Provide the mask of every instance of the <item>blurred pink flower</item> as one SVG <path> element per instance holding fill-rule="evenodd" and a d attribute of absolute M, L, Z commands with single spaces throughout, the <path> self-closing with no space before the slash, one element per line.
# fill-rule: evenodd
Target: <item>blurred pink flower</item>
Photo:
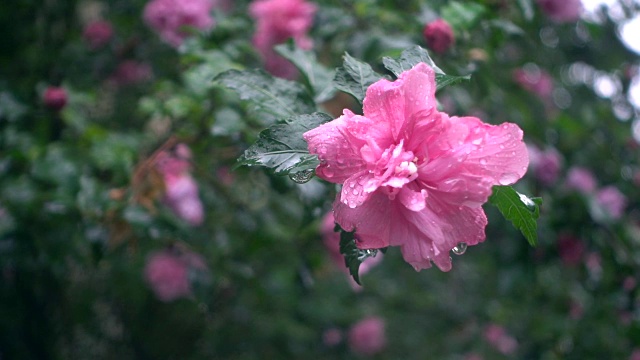
<path fill-rule="evenodd" d="M 597 191 L 595 198 L 597 203 L 611 218 L 615 219 L 619 219 L 623 215 L 625 208 L 627 204 L 627 200 L 626 196 L 619 191 L 615 186 L 607 186 Z"/>
<path fill-rule="evenodd" d="M 148 64 L 132 60 L 125 60 L 118 65 L 111 78 L 115 83 L 122 86 L 133 85 L 150 80 L 153 76 L 151 68 Z"/>
<path fill-rule="evenodd" d="M 543 99 L 547 99 L 551 97 L 554 88 L 553 79 L 550 74 L 545 71 L 540 69 L 535 64 L 529 64 L 513 71 L 513 78 L 515 82 L 527 91 L 538 96 Z"/>
<path fill-rule="evenodd" d="M 580 0 L 536 0 L 543 13 L 549 17 L 552 20 L 559 23 L 566 22 L 573 22 L 578 20 L 582 11 L 582 4 Z"/>
<path fill-rule="evenodd" d="M 632 276 L 626 276 L 623 282 L 623 289 L 628 292 L 629 292 L 636 288 L 637 284 L 637 283 L 636 279 Z"/>
<path fill-rule="evenodd" d="M 441 54 L 447 51 L 455 42 L 453 30 L 447 21 L 442 19 L 438 19 L 426 25 L 423 30 L 423 35 L 429 48 L 435 52 Z"/>
<path fill-rule="evenodd" d="M 158 170 L 162 176 L 165 184 L 165 201 L 178 217 L 193 225 L 201 225 L 204 219 L 204 212 L 202 203 L 199 197 L 197 184 L 189 173 L 190 167 L 189 159 L 173 155 L 167 152 L 158 155 L 157 166 Z M 180 153 L 180 145 L 178 145 L 176 153 Z M 182 150 L 183 154 L 188 148 Z M 187 146 L 182 144 L 185 148 Z"/>
<path fill-rule="evenodd" d="M 517 350 L 518 344 L 516 339 L 506 333 L 505 329 L 501 325 L 491 324 L 486 326 L 484 330 L 484 336 L 485 340 L 497 350 L 503 354 L 508 355 L 513 354 Z"/>
<path fill-rule="evenodd" d="M 255 0 L 250 5 L 249 9 L 250 15 L 257 21 L 256 30 L 253 37 L 253 44 L 265 60 L 265 68 L 274 75 L 285 78 L 293 78 L 297 73 L 296 67 L 287 60 L 278 55 L 273 49 L 275 45 L 280 44 L 291 38 L 299 48 L 307 50 L 312 48 L 313 44 L 312 39 L 307 34 L 312 25 L 314 15 L 317 9 L 315 5 L 304 0 Z"/>
<path fill-rule="evenodd" d="M 562 159 L 560 153 L 553 148 L 549 148 L 543 151 L 539 150 L 536 146 L 532 145 L 527 146 L 530 161 L 529 165 L 535 177 L 544 185 L 549 186 L 556 182 L 559 176 L 562 165 Z"/>
<path fill-rule="evenodd" d="M 185 28 L 188 27 L 204 31 L 209 30 L 215 25 L 211 12 L 215 4 L 213 0 L 151 0 L 145 7 L 143 17 L 146 23 L 157 32 L 158 32 L 162 40 L 175 47 L 180 46 L 189 33 Z"/>
<path fill-rule="evenodd" d="M 333 213 L 329 212 L 324 216 L 321 226 L 321 231 L 323 238 L 323 242 L 331 258 L 337 267 L 342 271 L 348 274 L 348 270 L 345 264 L 344 256 L 340 252 L 340 233 L 333 230 L 335 226 Z M 378 265 L 382 260 L 382 254 L 380 252 L 376 257 L 372 257 L 365 259 L 360 266 L 359 271 L 359 275 L 363 275 L 370 271 L 374 267 Z M 349 276 L 354 289 L 358 289 L 360 286 Z"/>
<path fill-rule="evenodd" d="M 343 336 L 342 331 L 336 328 L 332 328 L 325 330 L 323 333 L 323 342 L 325 346 L 329 347 L 333 347 L 339 344 L 342 340 Z"/>
<path fill-rule="evenodd" d="M 497 126 L 482 123 L 479 119 L 471 117 L 450 117 L 436 109 L 434 70 L 422 62 L 404 73 L 394 82 L 383 79 L 371 85 L 367 90 L 363 105 L 364 116 L 356 115 L 346 108 L 341 117 L 303 134 L 311 153 L 319 155 L 320 164 L 315 171 L 319 178 L 344 185 L 334 204 L 335 221 L 346 231 L 355 231 L 358 248 L 375 249 L 390 246 L 400 246 L 405 260 L 418 270 L 430 267 L 433 260 L 443 272 L 451 269 L 450 250 L 462 242 L 472 246 L 484 240 L 487 220 L 482 208 L 492 191 L 492 185 L 512 185 L 525 173 L 528 163 L 527 151 L 522 139 L 523 133 L 517 125 L 508 123 Z"/>
<path fill-rule="evenodd" d="M 382 351 L 386 347 L 387 341 L 385 331 L 385 324 L 382 318 L 375 316 L 371 316 L 360 321 L 350 328 L 348 336 L 349 347 L 354 353 L 367 356 L 372 356 Z"/>
<path fill-rule="evenodd" d="M 595 177 L 592 172 L 585 168 L 575 166 L 569 169 L 567 175 L 566 182 L 567 188 L 574 189 L 584 194 L 591 194 L 595 190 L 597 185 Z"/>
<path fill-rule="evenodd" d="M 113 35 L 113 28 L 110 22 L 102 20 L 89 23 L 83 30 L 83 37 L 91 49 L 97 49 L 102 47 L 108 43 L 111 39 Z"/>
<path fill-rule="evenodd" d="M 152 253 L 147 260 L 144 272 L 145 279 L 160 301 L 169 302 L 180 298 L 191 296 L 191 286 L 188 277 L 188 265 L 178 256 L 167 250 Z"/>
<path fill-rule="evenodd" d="M 583 317 L 584 313 L 584 308 L 580 302 L 573 300 L 570 303 L 569 315 L 571 319 L 576 320 L 578 320 Z"/>
<path fill-rule="evenodd" d="M 585 253 L 585 246 L 581 240 L 576 237 L 572 235 L 566 234 L 561 234 L 558 238 L 557 244 L 558 248 L 559 255 L 564 264 L 570 266 L 574 266 L 580 264 Z"/>
<path fill-rule="evenodd" d="M 68 98 L 67 97 L 67 93 L 65 89 L 61 87 L 56 87 L 50 86 L 44 91 L 43 96 L 43 102 L 46 107 L 55 111 L 61 110 L 67 103 Z"/>
<path fill-rule="evenodd" d="M 630 356 L 629 355 L 629 360 L 640 360 L 640 348 L 635 348 L 632 352 Z"/>

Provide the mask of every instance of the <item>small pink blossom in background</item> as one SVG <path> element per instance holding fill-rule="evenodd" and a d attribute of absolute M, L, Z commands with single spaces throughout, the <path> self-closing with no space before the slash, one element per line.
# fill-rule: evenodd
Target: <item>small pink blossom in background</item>
<path fill-rule="evenodd" d="M 43 96 L 43 102 L 46 107 L 55 111 L 59 111 L 66 105 L 68 100 L 67 93 L 65 89 L 61 87 L 56 87 L 50 86 L 44 91 Z"/>
<path fill-rule="evenodd" d="M 585 253 L 585 246 L 581 240 L 576 237 L 572 235 L 566 234 L 561 234 L 558 238 L 557 244 L 558 248 L 559 255 L 562 261 L 565 265 L 572 266 L 579 265 L 582 261 L 583 257 Z"/>
<path fill-rule="evenodd" d="M 550 74 L 545 71 L 540 69 L 535 64 L 528 64 L 523 67 L 513 71 L 513 78 L 516 83 L 525 90 L 543 99 L 547 99 L 550 98 L 554 89 L 553 79 Z"/>
<path fill-rule="evenodd" d="M 448 22 L 442 19 L 438 19 L 426 25 L 423 30 L 423 35 L 427 44 L 430 49 L 439 54 L 445 53 L 455 42 L 453 30 Z"/>
<path fill-rule="evenodd" d="M 330 347 L 334 347 L 336 346 L 342 341 L 343 337 L 342 331 L 336 328 L 332 328 L 325 330 L 323 333 L 323 342 L 325 346 Z"/>
<path fill-rule="evenodd" d="M 580 0 L 538 0 L 537 2 L 542 12 L 552 20 L 559 23 L 568 22 L 574 22 L 579 19 L 582 11 L 582 4 Z"/>
<path fill-rule="evenodd" d="M 597 185 L 596 179 L 592 172 L 585 168 L 579 167 L 573 167 L 568 170 L 566 181 L 566 186 L 570 189 L 574 189 L 584 194 L 590 194 L 596 189 Z"/>
<path fill-rule="evenodd" d="M 384 320 L 382 318 L 375 316 L 370 316 L 358 322 L 351 327 L 349 331 L 348 338 L 349 347 L 354 353 L 367 356 L 372 356 L 382 351 L 386 347 L 387 343 Z"/>
<path fill-rule="evenodd" d="M 634 349 L 630 356 L 629 355 L 629 360 L 640 360 L 640 348 L 635 348 L 637 349 Z"/>
<path fill-rule="evenodd" d="M 487 342 L 502 354 L 507 355 L 513 354 L 517 350 L 518 344 L 516 339 L 509 335 L 503 327 L 495 324 L 491 324 L 486 326 L 484 330 L 484 337 Z"/>
<path fill-rule="evenodd" d="M 328 212 L 323 219 L 321 227 L 321 231 L 323 238 L 323 242 L 332 260 L 340 270 L 348 274 L 348 269 L 345 264 L 344 256 L 340 252 L 340 233 L 333 231 L 335 226 L 333 213 Z M 380 252 L 376 257 L 371 257 L 364 260 L 361 264 L 359 270 L 359 275 L 364 275 L 381 262 L 383 257 Z M 354 289 L 359 289 L 360 287 L 349 275 L 349 278 Z"/>
<path fill-rule="evenodd" d="M 626 196 L 619 191 L 615 186 L 607 186 L 597 191 L 595 198 L 597 203 L 611 218 L 615 219 L 619 219 L 623 214 L 625 208 L 627 204 L 627 200 Z"/>
<path fill-rule="evenodd" d="M 312 39 L 307 34 L 313 23 L 313 18 L 317 8 L 314 4 L 303 0 L 255 0 L 250 5 L 249 10 L 250 14 L 257 22 L 253 40 L 253 44 L 264 59 L 267 71 L 276 76 L 290 79 L 295 77 L 297 73 L 295 66 L 285 59 L 277 54 L 273 49 L 275 45 L 283 43 L 292 38 L 297 46 L 302 49 L 309 50 L 313 45 Z"/>
<path fill-rule="evenodd" d="M 206 31 L 214 27 L 215 23 L 213 18 L 211 12 L 215 4 L 214 0 L 151 0 L 145 7 L 143 17 L 146 23 L 157 32 L 163 41 L 175 47 L 181 46 L 182 42 L 191 34 L 184 28 L 189 27 L 199 30 Z"/>
<path fill-rule="evenodd" d="M 623 289 L 628 292 L 629 292 L 636 288 L 637 284 L 637 280 L 632 276 L 626 276 L 623 282 Z"/>
<path fill-rule="evenodd" d="M 476 353 L 469 353 L 465 355 L 464 360 L 483 360 L 484 358 L 480 355 Z"/>
<path fill-rule="evenodd" d="M 163 178 L 165 185 L 165 202 L 173 211 L 178 217 L 195 226 L 202 224 L 204 217 L 204 212 L 203 205 L 199 197 L 198 188 L 197 184 L 190 174 L 190 163 L 188 157 L 179 157 L 180 152 L 183 156 L 190 154 L 190 150 L 183 144 L 179 144 L 176 148 L 177 156 L 168 152 L 165 152 L 158 155 L 157 168 Z"/>
<path fill-rule="evenodd" d="M 555 183 L 559 177 L 562 166 L 562 159 L 560 153 L 553 148 L 549 148 L 543 151 L 532 145 L 528 145 L 528 149 L 530 162 L 529 165 L 535 177 L 544 185 L 549 186 Z"/>
<path fill-rule="evenodd" d="M 572 300 L 570 304 L 569 313 L 570 318 L 574 320 L 578 320 L 582 318 L 584 314 L 584 308 L 580 302 L 573 300 Z"/>
<path fill-rule="evenodd" d="M 101 20 L 89 23 L 84 29 L 83 32 L 83 37 L 86 42 L 91 49 L 98 49 L 102 47 L 108 43 L 111 39 L 113 35 L 113 28 L 110 22 Z"/>
<path fill-rule="evenodd" d="M 404 73 L 394 82 L 383 79 L 371 85 L 367 90 L 363 104 L 364 116 L 356 115 L 346 108 L 341 117 L 303 134 L 311 153 L 318 155 L 320 162 L 315 173 L 324 180 L 342 185 L 342 189 L 333 205 L 335 220 L 346 231 L 355 231 L 357 246 L 362 249 L 375 249 L 391 246 L 400 246 L 404 259 L 417 270 L 429 268 L 432 260 L 443 272 L 452 269 L 450 252 L 460 241 L 473 246 L 484 240 L 487 219 L 481 206 L 487 201 L 492 192 L 492 185 L 512 185 L 526 172 L 529 159 L 520 128 L 516 124 L 489 125 L 474 117 L 450 117 L 436 109 L 434 70 L 422 62 Z"/>
<path fill-rule="evenodd" d="M 132 60 L 125 60 L 118 65 L 111 78 L 117 85 L 124 86 L 133 85 L 148 81 L 153 77 L 153 74 L 151 68 L 148 64 Z"/>
<path fill-rule="evenodd" d="M 160 301 L 169 302 L 180 298 L 189 297 L 191 294 L 191 286 L 188 277 L 188 264 L 179 257 L 168 250 L 156 252 L 149 256 L 144 271 L 144 278 Z"/>
<path fill-rule="evenodd" d="M 589 252 L 585 257 L 585 265 L 591 276 L 597 278 L 601 277 L 602 271 L 602 260 L 600 254 L 596 252 Z"/>

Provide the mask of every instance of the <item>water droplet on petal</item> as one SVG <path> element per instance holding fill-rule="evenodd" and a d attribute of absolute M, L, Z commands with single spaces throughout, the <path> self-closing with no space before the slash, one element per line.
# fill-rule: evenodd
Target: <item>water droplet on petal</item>
<path fill-rule="evenodd" d="M 503 174 L 502 174 L 498 180 L 498 181 L 500 185 L 509 185 L 515 183 L 518 179 L 519 178 L 517 174 L 513 173 L 505 173 Z"/>
<path fill-rule="evenodd" d="M 314 170 L 312 169 L 308 169 L 295 173 L 291 173 L 289 174 L 289 178 L 293 181 L 299 184 L 301 184 L 305 183 L 309 181 L 313 178 L 314 174 Z"/>
<path fill-rule="evenodd" d="M 464 242 L 460 242 L 452 249 L 453 253 L 457 255 L 461 255 L 465 253 L 467 249 L 468 245 Z"/>

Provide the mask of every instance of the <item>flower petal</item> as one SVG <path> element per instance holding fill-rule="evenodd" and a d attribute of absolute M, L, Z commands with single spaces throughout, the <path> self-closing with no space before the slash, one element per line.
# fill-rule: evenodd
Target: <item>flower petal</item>
<path fill-rule="evenodd" d="M 441 199 L 455 205 L 478 207 L 486 202 L 491 193 L 492 186 L 513 184 L 525 174 L 528 163 L 528 156 L 526 146 L 522 140 L 522 132 L 516 124 L 507 123 L 497 126 L 482 123 L 479 119 L 471 117 L 458 118 L 454 117 L 449 119 L 447 126 L 438 129 L 439 133 L 435 141 L 428 143 L 428 153 L 432 158 L 426 163 L 419 167 L 419 179 Z"/>
<path fill-rule="evenodd" d="M 424 63 L 420 63 L 409 70 L 401 74 L 399 78 L 393 82 L 383 79 L 373 84 L 367 89 L 365 98 L 363 102 L 363 111 L 365 116 L 377 123 L 387 124 L 391 135 L 396 142 L 405 136 L 408 122 L 415 118 L 416 114 L 433 111 L 436 107 L 435 94 L 435 77 L 433 69 Z"/>
<path fill-rule="evenodd" d="M 392 216 L 399 213 L 391 209 L 393 202 L 384 194 L 380 190 L 372 194 L 368 200 L 361 205 L 355 208 L 351 208 L 339 201 L 335 201 L 333 206 L 335 221 L 346 231 L 356 231 L 357 246 L 362 249 L 374 249 L 383 248 L 389 246 L 389 242 Z"/>
<path fill-rule="evenodd" d="M 351 208 L 354 208 L 361 205 L 370 198 L 371 193 L 375 191 L 380 184 L 379 180 L 375 179 L 373 175 L 365 170 L 353 175 L 344 182 L 340 197 L 340 201 Z"/>
<path fill-rule="evenodd" d="M 344 115 L 336 119 L 304 133 L 303 138 L 307 141 L 309 152 L 317 155 L 321 163 L 316 169 L 316 174 L 321 178 L 330 182 L 337 183 L 342 183 L 354 174 L 364 169 L 366 164 L 362 161 L 359 151 L 366 142 L 353 137 L 347 130 L 350 126 L 349 120 L 354 117 L 362 118 L 345 109 Z"/>
<path fill-rule="evenodd" d="M 423 210 L 426 206 L 427 190 L 421 190 L 413 183 L 403 187 L 397 195 L 397 199 L 408 209 L 412 211 L 419 211 Z"/>

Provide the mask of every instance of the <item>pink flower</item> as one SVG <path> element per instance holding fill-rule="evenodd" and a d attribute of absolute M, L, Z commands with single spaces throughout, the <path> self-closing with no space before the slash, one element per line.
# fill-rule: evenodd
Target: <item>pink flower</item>
<path fill-rule="evenodd" d="M 349 331 L 348 337 L 349 347 L 353 352 L 361 355 L 372 356 L 382 351 L 386 346 L 386 337 L 384 320 L 379 317 L 372 316 L 364 319 L 353 325 Z"/>
<path fill-rule="evenodd" d="M 552 185 L 558 179 L 562 165 L 562 159 L 558 151 L 553 148 L 549 148 L 543 151 L 532 145 L 528 147 L 530 162 L 530 166 L 533 171 L 535 177 L 543 184 L 547 186 Z"/>
<path fill-rule="evenodd" d="M 629 360 L 640 360 L 640 348 L 634 348 L 632 352 L 629 357 Z"/>
<path fill-rule="evenodd" d="M 205 31 L 210 30 L 215 25 L 214 20 L 211 15 L 211 11 L 215 4 L 213 0 L 151 0 L 145 7 L 143 17 L 146 23 L 152 28 L 159 33 L 162 40 L 175 47 L 180 46 L 185 38 L 189 36 L 189 32 L 185 30 L 185 26 Z"/>
<path fill-rule="evenodd" d="M 204 219 L 204 212 L 202 203 L 199 197 L 197 184 L 189 172 L 190 168 L 189 159 L 165 152 L 159 155 L 156 165 L 164 180 L 165 186 L 165 201 L 177 216 L 192 225 L 201 225 Z M 184 153 L 190 154 L 185 144 L 178 144 L 176 151 L 177 154 Z"/>
<path fill-rule="evenodd" d="M 319 155 L 320 164 L 315 171 L 318 176 L 330 182 L 343 184 L 341 192 L 334 203 L 334 219 L 347 231 L 355 230 L 358 248 L 373 249 L 399 245 L 405 260 L 418 270 L 430 267 L 433 260 L 443 272 L 452 269 L 449 251 L 461 242 L 474 245 L 484 240 L 487 220 L 481 205 L 485 203 L 492 191 L 492 185 L 511 185 L 526 173 L 528 157 L 521 130 L 514 124 L 507 123 L 497 126 L 482 123 L 479 119 L 471 117 L 450 117 L 436 109 L 434 70 L 422 63 L 403 73 L 394 83 L 383 79 L 371 85 L 367 90 L 363 105 L 364 117 L 345 109 L 342 116 L 304 134 L 311 153 Z"/>
<path fill-rule="evenodd" d="M 615 219 L 619 219 L 623 214 L 625 208 L 627 204 L 627 198 L 616 187 L 612 186 L 608 186 L 599 190 L 596 194 L 595 198 L 597 203 L 611 218 Z"/>
<path fill-rule="evenodd" d="M 332 328 L 325 330 L 323 333 L 323 342 L 325 346 L 329 347 L 333 347 L 338 345 L 342 340 L 343 336 L 342 331 L 336 328 Z"/>
<path fill-rule="evenodd" d="M 587 169 L 580 167 L 573 167 L 569 169 L 567 176 L 566 183 L 568 188 L 576 190 L 584 194 L 588 194 L 592 193 L 595 189 L 597 185 L 596 180 L 592 172 Z"/>
<path fill-rule="evenodd" d="M 526 64 L 523 68 L 515 69 L 513 72 L 513 78 L 515 82 L 523 88 L 523 89 L 544 99 L 550 98 L 554 89 L 553 79 L 551 75 L 545 71 L 540 69 L 535 64 Z"/>
<path fill-rule="evenodd" d="M 579 19 L 582 9 L 582 5 L 580 0 L 537 0 L 538 4 L 543 12 L 552 20 L 559 23 L 566 22 L 573 22 Z"/>
<path fill-rule="evenodd" d="M 297 72 L 294 66 L 276 53 L 273 49 L 275 45 L 283 43 L 290 38 L 294 40 L 296 45 L 302 49 L 311 49 L 313 43 L 307 34 L 312 25 L 316 9 L 315 5 L 304 0 L 257 0 L 252 2 L 249 8 L 250 14 L 257 22 L 256 29 L 253 38 L 253 43 L 265 60 L 265 68 L 273 75 L 286 78 L 293 78 Z"/>
<path fill-rule="evenodd" d="M 97 49 L 102 47 L 108 43 L 111 39 L 113 35 L 113 28 L 110 22 L 106 21 L 95 21 L 88 24 L 84 29 L 83 33 L 83 37 L 91 49 Z"/>
<path fill-rule="evenodd" d="M 45 106 L 55 111 L 59 111 L 66 105 L 67 101 L 67 93 L 65 89 L 61 87 L 57 87 L 49 86 L 45 91 L 43 95 L 43 101 Z"/>
<path fill-rule="evenodd" d="M 333 230 L 335 226 L 333 213 L 330 212 L 325 215 L 322 222 L 321 229 L 324 244 L 331 258 L 338 268 L 342 270 L 343 272 L 348 273 L 348 269 L 345 265 L 345 261 L 343 256 L 340 252 L 340 233 Z M 359 270 L 359 275 L 363 275 L 370 271 L 374 267 L 378 265 L 382 260 L 382 254 L 379 253 L 376 257 L 371 257 L 364 260 L 361 264 Z M 351 285 L 356 289 L 360 287 L 354 280 Z"/>
<path fill-rule="evenodd" d="M 149 80 L 153 77 L 151 67 L 147 64 L 132 60 L 125 60 L 119 64 L 111 78 L 117 84 L 122 86 L 133 85 Z"/>
<path fill-rule="evenodd" d="M 188 268 L 187 263 L 170 251 L 156 252 L 149 256 L 144 271 L 144 275 L 145 279 L 153 291 L 160 300 L 166 302 L 172 301 L 181 298 L 191 296 L 191 287 L 188 277 Z"/>
<path fill-rule="evenodd" d="M 445 52 L 455 43 L 455 39 L 453 31 L 448 22 L 442 19 L 438 19 L 424 26 L 423 33 L 424 37 L 429 48 L 437 53 L 441 54 Z"/>
<path fill-rule="evenodd" d="M 563 234 L 558 237 L 558 243 L 557 243 L 559 255 L 564 264 L 569 266 L 573 266 L 577 265 L 581 262 L 585 252 L 585 247 L 582 241 L 574 236 L 566 234 Z"/>
<path fill-rule="evenodd" d="M 517 350 L 518 344 L 516 339 L 506 333 L 505 329 L 501 326 L 495 324 L 491 324 L 486 327 L 484 331 L 484 337 L 486 341 L 490 344 L 497 350 L 503 354 L 508 355 L 513 354 Z"/>

